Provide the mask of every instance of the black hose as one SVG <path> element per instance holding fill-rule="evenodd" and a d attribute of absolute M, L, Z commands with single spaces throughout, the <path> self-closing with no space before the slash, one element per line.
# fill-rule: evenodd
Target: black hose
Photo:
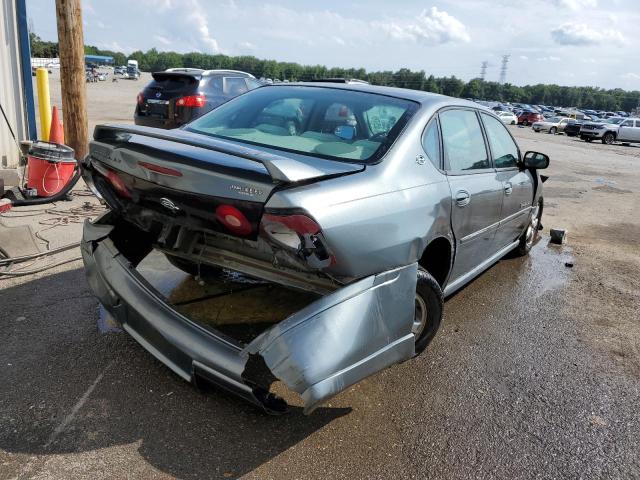
<path fill-rule="evenodd" d="M 69 180 L 66 186 L 59 192 L 49 197 L 44 197 L 24 199 L 12 199 L 11 202 L 14 207 L 33 205 L 38 205 L 50 203 L 58 201 L 64 198 L 78 182 L 81 176 L 81 171 L 78 163 L 75 164 L 74 171 L 74 175 Z"/>

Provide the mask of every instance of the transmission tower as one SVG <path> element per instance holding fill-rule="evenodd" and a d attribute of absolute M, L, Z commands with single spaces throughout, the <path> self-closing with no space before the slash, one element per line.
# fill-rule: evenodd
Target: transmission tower
<path fill-rule="evenodd" d="M 486 72 L 488 65 L 488 61 L 483 61 L 481 65 L 480 77 L 482 81 L 484 81 L 486 76 Z"/>
<path fill-rule="evenodd" d="M 510 55 L 504 55 L 503 54 L 502 59 L 500 74 L 500 78 L 499 82 L 500 84 L 504 84 L 506 80 L 507 71 L 508 67 L 508 63 L 510 58 Z"/>

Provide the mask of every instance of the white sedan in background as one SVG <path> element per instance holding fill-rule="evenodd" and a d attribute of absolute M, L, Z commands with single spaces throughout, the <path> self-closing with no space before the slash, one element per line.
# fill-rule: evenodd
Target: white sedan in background
<path fill-rule="evenodd" d="M 551 134 L 562 133 L 569 122 L 570 118 L 558 116 L 553 117 L 549 118 L 542 122 L 534 122 L 532 125 L 532 129 L 536 132 L 546 131 Z"/>
<path fill-rule="evenodd" d="M 500 111 L 496 112 L 495 112 L 503 123 L 505 124 L 512 125 L 516 125 L 518 122 L 516 115 L 510 112 Z"/>

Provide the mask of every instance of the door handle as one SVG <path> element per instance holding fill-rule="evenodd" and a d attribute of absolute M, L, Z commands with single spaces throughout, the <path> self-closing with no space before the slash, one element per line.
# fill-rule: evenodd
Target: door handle
<path fill-rule="evenodd" d="M 469 192 L 465 190 L 460 190 L 456 193 L 455 200 L 457 205 L 461 207 L 463 207 L 469 204 L 470 202 L 470 197 L 471 199 Z"/>
<path fill-rule="evenodd" d="M 504 185 L 504 191 L 505 195 L 509 195 L 512 193 L 513 189 L 512 185 L 510 182 L 506 182 Z"/>

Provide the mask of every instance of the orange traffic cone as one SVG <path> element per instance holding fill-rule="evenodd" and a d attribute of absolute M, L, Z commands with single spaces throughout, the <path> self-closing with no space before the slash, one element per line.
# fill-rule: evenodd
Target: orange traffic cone
<path fill-rule="evenodd" d="M 52 113 L 51 124 L 49 136 L 49 142 L 64 144 L 64 134 L 62 122 L 60 121 L 57 107 L 53 105 Z"/>

